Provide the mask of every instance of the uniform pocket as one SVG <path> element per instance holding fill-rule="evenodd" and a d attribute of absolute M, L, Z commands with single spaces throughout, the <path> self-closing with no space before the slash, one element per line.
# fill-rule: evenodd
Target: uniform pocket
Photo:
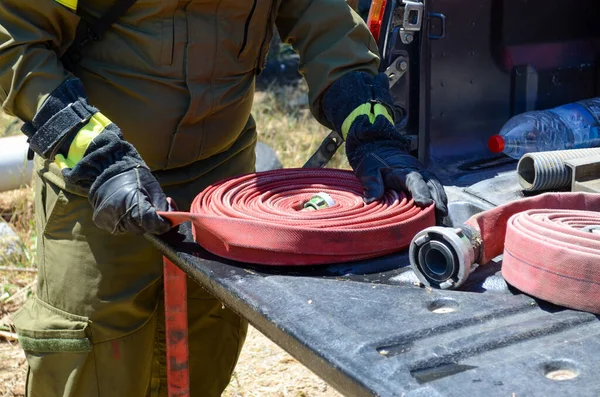
<path fill-rule="evenodd" d="M 89 322 L 88 318 L 71 314 L 56 308 L 36 298 L 31 298 L 14 314 L 12 319 L 18 334 L 20 345 L 26 353 L 88 353 L 91 349 L 92 345 L 87 335 L 87 331 Z"/>
<path fill-rule="evenodd" d="M 65 182 L 59 169 L 54 163 L 49 163 L 41 159 L 36 155 L 34 162 L 35 170 L 35 208 L 38 237 L 47 236 L 57 239 L 72 239 L 73 225 L 89 214 L 91 218 L 92 209 L 87 198 L 77 193 L 73 193 L 65 187 Z M 66 219 L 70 220 L 71 224 L 66 226 Z"/>
<path fill-rule="evenodd" d="M 68 193 L 65 191 L 49 183 L 46 184 L 45 211 L 44 234 L 48 234 L 53 235 L 57 228 L 53 226 L 57 223 L 57 219 L 62 218 L 68 212 L 69 200 Z"/>
<path fill-rule="evenodd" d="M 36 298 L 27 301 L 24 306 L 13 315 L 12 319 L 18 335 L 19 344 L 24 351 L 29 365 L 26 385 L 27 391 L 26 396 L 45 396 L 86 395 L 92 397 L 97 395 L 95 388 L 87 389 L 84 394 L 80 384 L 81 380 L 87 378 L 95 372 L 93 365 L 86 365 L 92 348 L 92 344 L 87 334 L 88 326 L 88 318 L 71 314 L 58 309 Z M 86 382 L 89 386 L 95 383 Z"/>

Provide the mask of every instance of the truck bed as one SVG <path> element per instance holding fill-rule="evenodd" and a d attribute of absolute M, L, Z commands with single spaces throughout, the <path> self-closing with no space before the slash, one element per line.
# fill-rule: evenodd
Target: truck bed
<path fill-rule="evenodd" d="M 153 241 L 166 255 L 192 278 L 323 379 L 346 396 L 462 396 L 599 396 L 600 378 L 596 375 L 600 364 L 600 322 L 597 315 L 561 308 L 523 294 L 506 284 L 500 273 L 501 257 L 479 267 L 460 291 L 440 291 L 419 286 L 404 252 L 373 260 L 328 266 L 302 267 L 268 267 L 229 261 L 208 253 L 193 242 L 190 225 L 182 224 L 177 232 Z M 448 224 L 459 224 L 475 213 L 522 196 L 511 166 L 497 169 L 465 174 L 446 186 L 451 202 Z"/>

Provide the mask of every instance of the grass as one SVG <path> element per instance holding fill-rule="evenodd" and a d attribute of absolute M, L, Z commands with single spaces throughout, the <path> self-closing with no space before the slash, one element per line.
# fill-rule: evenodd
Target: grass
<path fill-rule="evenodd" d="M 2 193 L 0 193 L 0 222 L 3 221 L 7 222 L 17 234 L 18 239 L 9 241 L 9 244 L 17 247 L 11 251 L 11 255 L 6 256 L 6 247 L 0 243 L 0 266 L 30 267 L 35 266 L 35 232 L 33 212 L 33 186 L 28 186 L 21 189 Z M 20 134 L 20 128 L 22 124 L 19 120 L 0 111 L 0 137 L 10 136 Z M 2 284 L 0 284 L 0 297 L 2 294 Z"/>
<path fill-rule="evenodd" d="M 20 127 L 22 123 L 18 119 L 11 117 L 0 111 L 0 137 L 15 135 L 20 133 Z"/>
<path fill-rule="evenodd" d="M 283 87 L 273 86 L 265 92 L 257 92 L 253 112 L 258 127 L 259 140 L 274 148 L 283 164 L 287 168 L 302 166 L 316 150 L 330 131 L 315 120 L 308 108 L 307 87 L 303 82 L 296 87 L 288 86 Z M 349 165 L 346 159 L 343 145 L 329 163 L 327 167 L 349 169 Z"/>
<path fill-rule="evenodd" d="M 333 389 L 252 327 L 232 380 L 224 395 L 226 397 L 272 396 L 283 397 L 340 397 Z M 259 140 L 273 147 L 285 168 L 302 167 L 330 131 L 314 120 L 308 109 L 307 88 L 304 82 L 295 87 L 270 86 L 266 91 L 256 92 L 253 113 L 258 126 Z M 3 249 L 0 244 L 0 266 L 10 266 L 18 269 L 35 267 L 35 235 L 32 185 L 21 189 L 0 194 L 0 216 L 11 226 L 18 236 L 17 244 L 22 248 L 20 253 L 7 257 L 2 254 Z M 8 316 L 18 309 L 35 288 L 35 272 L 0 270 L 0 331 L 10 331 Z M 0 343 L 0 396 L 22 396 L 24 391 L 25 362 L 21 352 L 16 346 Z M 20 134 L 20 122 L 0 112 L 0 137 Z M 350 169 L 342 146 L 327 167 Z"/>

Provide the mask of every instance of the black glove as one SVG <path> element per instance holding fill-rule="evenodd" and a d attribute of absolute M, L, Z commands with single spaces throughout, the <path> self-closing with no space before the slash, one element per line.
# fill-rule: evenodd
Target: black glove
<path fill-rule="evenodd" d="M 363 72 L 351 72 L 338 79 L 326 92 L 322 101 L 323 110 L 328 120 L 346 139 L 346 151 L 350 165 L 365 188 L 365 202 L 371 202 L 383 196 L 385 188 L 409 192 L 417 205 L 425 206 L 435 202 L 438 217 L 447 216 L 447 197 L 441 184 L 433 173 L 425 169 L 419 161 L 408 153 L 406 140 L 396 129 L 393 122 L 393 100 L 388 88 L 389 84 L 386 74 L 380 74 L 375 77 Z"/>
<path fill-rule="evenodd" d="M 386 188 L 401 191 L 410 192 L 415 203 L 420 206 L 426 206 L 435 202 L 436 212 L 439 219 L 447 215 L 447 197 L 443 187 L 434 174 L 423 168 L 416 158 L 405 151 L 401 145 L 394 141 L 382 141 L 363 145 L 349 155 L 349 161 L 357 176 L 365 188 L 365 202 L 369 203 L 382 197 Z"/>
<path fill-rule="evenodd" d="M 161 234 L 171 229 L 170 223 L 159 216 L 156 211 L 165 211 L 169 209 L 165 196 L 159 184 L 148 168 L 136 167 L 115 175 L 100 185 L 90 197 L 94 209 L 93 220 L 97 226 L 114 234 L 126 232 L 143 233 L 147 232 Z"/>
<path fill-rule="evenodd" d="M 60 166 L 66 182 L 79 187 L 88 193 L 88 198 L 93 207 L 93 219 L 97 226 L 114 234 L 128 232 L 161 234 L 167 232 L 171 227 L 171 222 L 158 216 L 157 211 L 164 211 L 169 209 L 165 194 L 136 149 L 124 139 L 119 128 L 88 103 L 81 83 L 76 77 L 67 80 L 48 97 L 31 122 L 25 123 L 22 130 L 29 138 L 30 148 L 44 159 L 53 160 Z"/>

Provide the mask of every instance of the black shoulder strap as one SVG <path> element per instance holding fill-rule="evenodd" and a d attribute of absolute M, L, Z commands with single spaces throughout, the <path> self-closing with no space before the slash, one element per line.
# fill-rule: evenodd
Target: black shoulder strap
<path fill-rule="evenodd" d="M 74 40 L 72 44 L 63 56 L 61 60 L 65 68 L 72 71 L 77 63 L 81 60 L 82 55 L 81 53 L 84 46 L 91 41 L 96 41 L 102 39 L 103 35 L 110 27 L 114 23 L 125 14 L 128 10 L 137 0 L 116 0 L 115 2 L 105 14 L 98 19 L 87 18 L 82 16 L 77 28 Z"/>

